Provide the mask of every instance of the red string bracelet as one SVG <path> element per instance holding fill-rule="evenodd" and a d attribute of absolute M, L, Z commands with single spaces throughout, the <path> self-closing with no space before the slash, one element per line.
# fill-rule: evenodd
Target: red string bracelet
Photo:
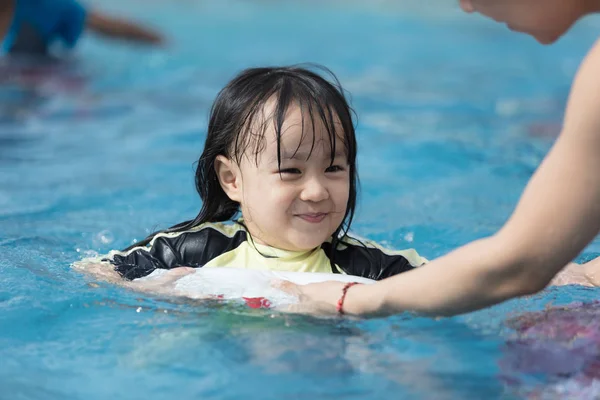
<path fill-rule="evenodd" d="M 340 298 L 337 303 L 336 309 L 337 311 L 340 315 L 344 315 L 343 306 L 343 305 L 348 289 L 353 286 L 359 284 L 359 282 L 350 282 L 345 284 L 342 290 L 342 294 Z"/>

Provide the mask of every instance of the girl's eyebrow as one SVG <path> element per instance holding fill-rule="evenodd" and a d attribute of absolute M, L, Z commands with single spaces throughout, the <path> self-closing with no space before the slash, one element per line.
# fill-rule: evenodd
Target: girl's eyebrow
<path fill-rule="evenodd" d="M 295 160 L 306 161 L 313 155 L 308 152 L 293 152 L 287 153 L 289 152 L 282 151 L 281 160 Z M 345 151 L 339 150 L 334 154 L 334 159 L 347 157 Z M 268 160 L 272 163 L 278 161 L 277 156 L 276 154 Z M 330 159 L 330 154 L 326 153 L 324 158 Z"/>

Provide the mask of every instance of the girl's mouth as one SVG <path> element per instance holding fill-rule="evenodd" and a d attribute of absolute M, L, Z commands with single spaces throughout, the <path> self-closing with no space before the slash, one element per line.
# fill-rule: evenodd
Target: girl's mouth
<path fill-rule="evenodd" d="M 296 216 L 302 219 L 307 222 L 312 223 L 318 223 L 324 220 L 327 215 L 327 213 L 308 213 L 304 214 L 297 214 Z"/>

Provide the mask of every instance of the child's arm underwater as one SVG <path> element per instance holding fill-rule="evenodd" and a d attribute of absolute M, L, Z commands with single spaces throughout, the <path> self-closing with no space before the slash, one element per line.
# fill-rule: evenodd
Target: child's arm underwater
<path fill-rule="evenodd" d="M 98 34 L 116 39 L 124 39 L 137 42 L 151 44 L 160 44 L 164 43 L 164 38 L 160 33 L 148 27 L 143 26 L 139 24 L 125 19 L 109 16 L 96 10 L 89 10 L 86 20 L 86 28 Z"/>
<path fill-rule="evenodd" d="M 106 282 L 116 284 L 138 291 L 156 294 L 162 294 L 173 295 L 173 287 L 172 283 L 184 276 L 196 271 L 196 268 L 186 267 L 179 267 L 168 270 L 163 274 L 156 278 L 144 280 L 127 280 L 122 275 L 117 272 L 112 264 L 108 262 L 102 262 L 81 260 L 77 262 L 73 263 L 73 268 L 90 276 Z"/>
<path fill-rule="evenodd" d="M 107 254 L 78 261 L 71 266 L 77 270 L 104 281 L 123 286 L 136 290 L 157 293 L 174 294 L 172 283 L 183 276 L 195 271 L 197 267 L 204 265 L 202 257 L 207 254 L 203 250 L 203 243 L 208 241 L 208 237 L 213 230 L 199 230 L 192 233 L 160 234 L 155 235 L 149 243 L 121 251 L 112 251 Z M 151 274 L 159 270 L 163 270 L 160 274 Z"/>

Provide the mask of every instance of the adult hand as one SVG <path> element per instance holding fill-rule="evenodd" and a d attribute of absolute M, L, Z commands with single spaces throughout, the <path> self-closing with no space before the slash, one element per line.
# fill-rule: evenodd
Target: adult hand
<path fill-rule="evenodd" d="M 298 303 L 290 306 L 287 311 L 295 313 L 303 313 L 321 315 L 333 315 L 337 314 L 336 305 L 342 294 L 343 288 L 345 284 L 341 282 L 331 281 L 301 285 L 285 280 L 277 280 L 272 282 L 272 286 L 298 298 Z"/>
<path fill-rule="evenodd" d="M 594 273 L 585 266 L 587 265 L 581 265 L 573 263 L 570 263 L 554 277 L 550 284 L 558 286 L 561 285 L 571 285 L 594 286 L 594 284 L 589 275 Z"/>

